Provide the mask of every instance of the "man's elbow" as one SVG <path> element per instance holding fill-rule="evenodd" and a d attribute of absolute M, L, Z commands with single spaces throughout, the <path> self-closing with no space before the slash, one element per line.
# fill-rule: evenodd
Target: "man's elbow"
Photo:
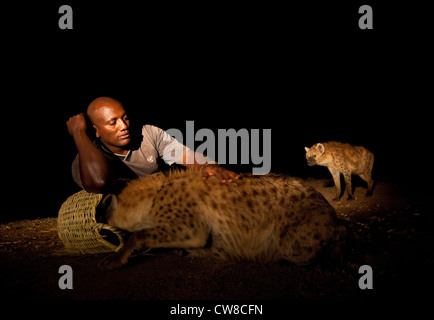
<path fill-rule="evenodd" d="M 107 184 L 107 181 L 103 179 L 100 179 L 96 181 L 82 181 L 83 187 L 87 192 L 94 193 L 102 193 Z"/>

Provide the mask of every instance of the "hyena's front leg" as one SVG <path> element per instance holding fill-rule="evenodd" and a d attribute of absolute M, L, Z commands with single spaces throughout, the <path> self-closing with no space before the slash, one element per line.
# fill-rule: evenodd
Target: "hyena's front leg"
<path fill-rule="evenodd" d="M 329 170 L 331 174 L 332 175 L 336 190 L 336 195 L 334 199 L 332 200 L 339 201 L 340 196 L 341 192 L 340 176 L 340 172 L 337 169 L 328 167 Z"/>
<path fill-rule="evenodd" d="M 121 248 L 120 250 L 104 259 L 98 264 L 101 269 L 109 270 L 118 268 L 127 263 L 128 259 L 135 250 L 140 250 L 143 246 L 146 241 L 146 230 L 144 230 L 133 233 L 127 241 Z"/>
<path fill-rule="evenodd" d="M 205 246 L 209 237 L 209 230 L 202 224 L 192 224 L 188 227 L 181 223 L 168 226 L 160 226 L 135 232 L 131 236 L 120 250 L 105 259 L 100 263 L 100 267 L 104 269 L 113 269 L 118 268 L 127 263 L 128 259 L 135 250 L 139 250 L 145 248 L 200 248 Z"/>

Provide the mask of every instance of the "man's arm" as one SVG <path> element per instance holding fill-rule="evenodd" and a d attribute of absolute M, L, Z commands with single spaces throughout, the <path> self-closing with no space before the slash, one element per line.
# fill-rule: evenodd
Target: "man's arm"
<path fill-rule="evenodd" d="M 231 182 L 239 178 L 239 175 L 233 172 L 220 167 L 216 162 L 200 153 L 196 153 L 180 143 L 166 132 L 157 127 L 151 126 L 145 126 L 144 129 L 143 134 L 147 134 L 155 143 L 156 148 L 159 154 L 166 163 L 170 165 L 174 162 L 189 168 L 201 170 L 203 179 L 206 179 L 214 175 L 223 182 Z M 197 159 L 200 159 L 198 163 Z"/>
<path fill-rule="evenodd" d="M 95 146 L 86 134 L 86 122 L 84 114 L 79 114 L 70 118 L 67 123 L 68 130 L 73 138 L 77 148 L 79 156 L 79 163 L 80 175 L 83 186 L 84 189 L 89 192 L 99 192 L 107 183 L 109 175 L 109 166 L 105 157 L 101 151 Z"/>
<path fill-rule="evenodd" d="M 199 164 L 196 160 L 197 158 L 196 153 L 191 150 L 186 151 L 182 157 L 182 161 L 178 162 L 180 164 L 188 168 L 200 169 L 202 173 L 202 176 L 204 180 L 214 175 L 223 182 L 231 182 L 238 179 L 239 175 L 229 170 L 223 168 L 213 161 L 206 162 L 205 164 Z M 198 155 L 203 158 L 207 158 L 200 154 Z"/>

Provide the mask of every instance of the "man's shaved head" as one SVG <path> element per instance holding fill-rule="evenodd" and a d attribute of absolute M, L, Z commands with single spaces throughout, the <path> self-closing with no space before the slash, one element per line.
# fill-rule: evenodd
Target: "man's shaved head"
<path fill-rule="evenodd" d="M 99 97 L 95 99 L 89 104 L 89 105 L 87 109 L 87 114 L 93 124 L 95 124 L 98 120 L 99 112 L 103 107 L 107 107 L 120 106 L 123 108 L 121 103 L 115 99 L 108 97 Z"/>
<path fill-rule="evenodd" d="M 91 121 L 96 131 L 95 133 L 97 138 L 100 138 L 101 142 L 112 151 L 119 154 L 123 154 L 125 148 L 129 143 L 131 141 L 129 127 L 129 120 L 124 108 L 120 102 L 110 97 L 99 97 L 92 101 L 89 105 L 87 110 L 87 114 Z"/>

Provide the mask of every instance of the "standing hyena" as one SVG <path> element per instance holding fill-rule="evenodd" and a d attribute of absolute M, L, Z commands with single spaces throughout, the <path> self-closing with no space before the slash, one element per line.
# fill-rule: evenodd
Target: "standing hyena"
<path fill-rule="evenodd" d="M 264 261 L 275 261 L 284 259 L 297 264 L 307 264 L 321 252 L 338 256 L 346 234 L 346 227 L 337 225 L 335 211 L 319 192 L 291 178 L 270 175 L 258 177 L 248 176 L 231 183 L 221 183 L 217 178 L 212 177 L 204 181 L 198 171 L 173 172 L 167 176 L 159 174 L 132 181 L 117 195 L 107 195 L 101 202 L 97 209 L 97 215 L 105 214 L 108 224 L 133 233 L 122 248 L 102 262 L 104 268 L 114 268 L 124 265 L 134 250 L 145 248 L 184 248 L 194 255 L 214 255 L 222 258 L 233 257 Z"/>
<path fill-rule="evenodd" d="M 342 173 L 344 177 L 348 199 L 352 198 L 351 174 L 359 175 L 363 180 L 367 182 L 368 188 L 367 195 L 372 195 L 373 184 L 374 182 L 371 176 L 374 160 L 374 155 L 364 147 L 341 143 L 332 141 L 333 142 L 318 143 L 309 148 L 305 147 L 307 162 L 309 166 L 317 165 L 326 166 L 332 175 L 336 188 L 336 198 L 333 200 L 339 200 L 341 192 L 340 177 L 340 173 Z"/>

